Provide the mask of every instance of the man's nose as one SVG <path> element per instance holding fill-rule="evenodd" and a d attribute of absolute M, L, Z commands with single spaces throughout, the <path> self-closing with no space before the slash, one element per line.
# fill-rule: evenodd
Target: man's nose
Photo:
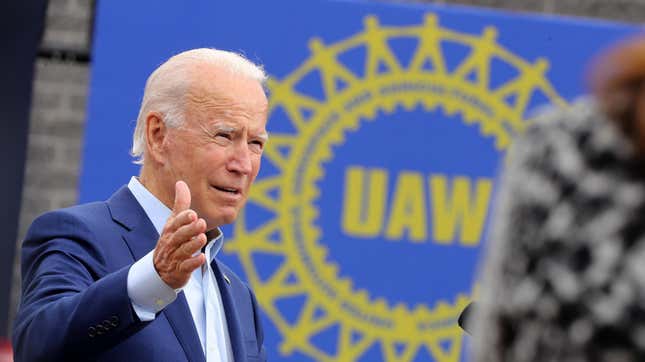
<path fill-rule="evenodd" d="M 247 143 L 241 143 L 234 147 L 232 156 L 228 165 L 229 171 L 237 172 L 243 174 L 250 174 L 252 170 L 251 151 Z"/>

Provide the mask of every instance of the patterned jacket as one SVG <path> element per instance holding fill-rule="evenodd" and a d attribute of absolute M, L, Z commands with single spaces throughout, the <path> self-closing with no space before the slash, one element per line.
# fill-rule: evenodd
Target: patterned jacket
<path fill-rule="evenodd" d="M 476 316 L 474 338 L 476 361 L 504 361 L 513 362 L 536 361 L 645 361 L 645 163 L 637 159 L 631 143 L 615 125 L 603 116 L 592 98 L 577 100 L 569 109 L 552 112 L 534 123 L 514 143 L 509 152 L 494 215 L 488 250 L 483 266 L 481 305 Z"/>

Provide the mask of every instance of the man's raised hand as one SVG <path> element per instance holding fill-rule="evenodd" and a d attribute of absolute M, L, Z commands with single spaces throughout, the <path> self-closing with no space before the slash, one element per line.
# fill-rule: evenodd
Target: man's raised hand
<path fill-rule="evenodd" d="M 191 197 L 190 191 L 186 183 L 182 181 L 177 181 L 175 187 L 175 198 L 172 213 L 165 225 L 155 248 L 153 255 L 154 266 L 161 279 L 169 286 L 174 289 L 182 288 L 188 281 L 193 271 L 205 262 L 205 257 L 203 253 L 199 252 L 206 243 L 206 223 L 204 219 L 199 218 L 196 212 L 190 209 Z"/>

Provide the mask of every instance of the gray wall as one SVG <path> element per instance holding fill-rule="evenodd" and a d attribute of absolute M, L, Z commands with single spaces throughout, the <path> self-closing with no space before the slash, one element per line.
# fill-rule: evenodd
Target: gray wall
<path fill-rule="evenodd" d="M 80 156 L 83 139 L 90 63 L 70 59 L 49 59 L 42 56 L 36 64 L 32 110 L 19 230 L 19 241 L 23 237 L 27 227 L 37 215 L 47 210 L 68 206 L 76 203 Z M 645 19 L 645 0 L 445 0 L 427 2 L 471 5 L 498 8 L 515 11 L 525 11 L 551 13 L 602 18 L 622 21 L 641 22 Z M 93 6 L 94 1 L 84 0 L 50 0 L 42 49 L 61 50 L 65 53 L 88 54 L 90 50 Z M 13 316 L 18 297 L 19 270 L 17 260 L 14 264 Z"/>
<path fill-rule="evenodd" d="M 89 63 L 74 60 L 39 57 L 35 66 L 27 156 L 18 234 L 18 246 L 28 226 L 36 216 L 45 211 L 74 204 L 77 199 L 77 183 L 79 171 L 80 152 L 83 140 L 89 72 Z M 45 28 L 41 49 L 62 50 L 78 53 L 88 53 L 90 46 L 93 1 L 83 0 L 50 0 L 47 13 Z M 12 299 L 10 316 L 15 315 L 15 309 L 18 301 L 19 281 L 18 252 L 14 264 Z"/>
<path fill-rule="evenodd" d="M 439 0 L 437 1 L 416 1 L 419 2 L 428 2 L 450 4 L 459 4 L 502 9 L 517 11 L 539 12 L 572 16 L 583 16 L 630 22 L 643 22 L 645 19 L 645 0 Z"/>

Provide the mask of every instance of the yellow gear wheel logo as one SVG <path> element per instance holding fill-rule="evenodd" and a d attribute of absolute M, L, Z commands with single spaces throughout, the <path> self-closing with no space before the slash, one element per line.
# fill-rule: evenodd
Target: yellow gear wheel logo
<path fill-rule="evenodd" d="M 413 361 L 423 348 L 438 362 L 459 361 L 463 334 L 456 324 L 456 318 L 471 298 L 468 291 L 430 306 L 420 304 L 411 309 L 402 304 L 391 306 L 383 299 L 371 299 L 367 291 L 354 289 L 351 280 L 339 277 L 337 265 L 328 260 L 326 247 L 320 243 L 321 231 L 315 224 L 319 214 L 314 204 L 321 194 L 315 183 L 324 175 L 324 164 L 333 158 L 332 146 L 344 143 L 346 132 L 359 129 L 361 120 L 373 121 L 378 110 L 391 114 L 398 105 L 408 110 L 421 106 L 430 111 L 441 107 L 446 114 L 460 114 L 464 122 L 477 125 L 482 137 L 493 137 L 498 150 L 504 150 L 515 133 L 522 131 L 526 123 L 525 114 L 532 94 L 539 91 L 552 103 L 562 106 L 566 103 L 556 92 L 545 76 L 549 63 L 543 58 L 532 64 L 518 57 L 496 42 L 496 29 L 488 26 L 481 35 L 466 34 L 439 27 L 435 14 L 428 14 L 422 24 L 409 26 L 381 26 L 375 16 L 366 16 L 364 31 L 334 44 L 325 45 L 318 38 L 310 41 L 311 56 L 282 81 L 269 81 L 271 113 L 278 107 L 284 109 L 297 135 L 272 133 L 264 157 L 277 167 L 280 174 L 257 179 L 248 202 L 265 210 L 273 216 L 259 226 L 249 227 L 243 210 L 234 227 L 234 238 L 226 243 L 225 250 L 238 256 L 261 305 L 281 334 L 280 353 L 287 355 L 298 351 L 318 361 L 356 361 L 377 343 L 380 347 L 382 361 Z M 493 90 L 490 86 L 490 65 L 493 58 L 500 59 L 518 71 L 518 75 Z M 388 40 L 405 37 L 418 39 L 418 46 L 407 66 L 403 65 L 388 46 Z M 449 71 L 440 46 L 440 42 L 451 42 L 469 47 L 470 53 L 454 70 Z M 337 60 L 339 56 L 359 46 L 365 48 L 364 75 L 358 76 Z M 297 91 L 296 84 L 313 71 L 318 72 L 324 96 L 322 101 Z M 278 301 L 295 296 L 306 296 L 306 302 L 296 318 L 286 318 L 277 306 Z M 315 343 L 314 336 L 329 327 L 337 327 L 339 335 L 335 353 L 330 353 Z M 253 259 L 258 254 L 281 256 L 284 260 L 268 277 L 261 274 Z M 339 80 L 347 85 L 341 89 L 338 85 Z M 432 69 L 424 67 L 430 61 Z"/>

